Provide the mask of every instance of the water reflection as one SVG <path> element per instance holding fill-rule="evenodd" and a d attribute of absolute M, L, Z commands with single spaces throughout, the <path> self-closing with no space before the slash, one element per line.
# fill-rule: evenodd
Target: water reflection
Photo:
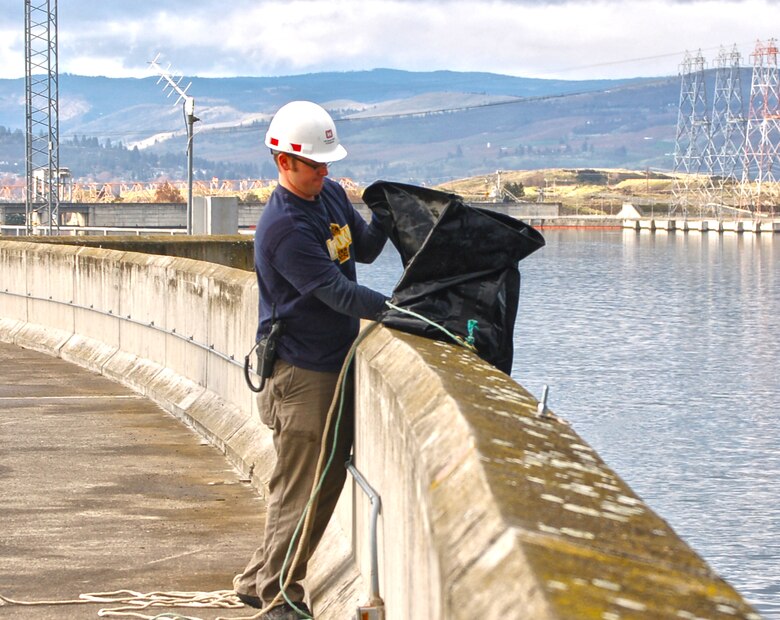
<path fill-rule="evenodd" d="M 603 458 L 722 575 L 750 600 L 766 618 L 780 619 L 780 429 L 777 416 L 780 393 L 777 358 L 780 345 L 780 286 L 777 281 L 780 240 L 777 235 L 547 230 L 547 246 L 521 263 L 522 291 L 515 337 L 516 350 L 513 377 L 537 395 L 549 383 L 551 409 L 568 420 Z M 400 261 L 391 247 L 373 267 L 360 271 L 362 282 L 389 294 L 401 274 Z"/>
<path fill-rule="evenodd" d="M 517 327 L 517 340 L 526 344 L 512 375 L 531 390 L 549 382 L 551 407 L 569 420 L 630 485 L 724 576 L 768 617 L 780 618 L 780 456 L 780 437 L 776 414 L 780 391 L 777 378 L 777 353 L 780 348 L 780 291 L 776 281 L 778 241 L 776 236 L 615 232 L 548 232 L 548 247 L 524 262 L 523 316 Z"/>

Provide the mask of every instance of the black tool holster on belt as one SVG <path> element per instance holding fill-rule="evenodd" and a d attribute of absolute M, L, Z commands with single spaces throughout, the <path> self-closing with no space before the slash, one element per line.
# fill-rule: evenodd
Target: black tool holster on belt
<path fill-rule="evenodd" d="M 276 349 L 277 343 L 282 331 L 283 324 L 275 319 L 268 334 L 260 338 L 253 348 L 256 353 L 257 358 L 256 363 L 256 374 L 260 376 L 260 383 L 258 387 L 254 386 L 249 376 L 249 361 L 251 353 L 245 357 L 244 372 L 245 380 L 251 391 L 258 393 L 263 390 L 267 379 L 272 376 L 274 364 L 276 359 Z"/>

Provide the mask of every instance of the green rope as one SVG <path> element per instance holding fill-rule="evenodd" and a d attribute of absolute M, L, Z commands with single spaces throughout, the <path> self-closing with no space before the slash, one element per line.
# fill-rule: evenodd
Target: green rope
<path fill-rule="evenodd" d="M 348 374 L 348 370 L 353 360 L 360 342 L 367 337 L 370 332 L 380 324 L 373 323 L 368 327 L 363 329 L 354 342 L 350 349 L 342 367 L 338 413 L 336 418 L 332 444 L 328 459 L 325 465 L 315 488 L 312 492 L 299 520 L 288 548 L 279 577 L 280 591 L 286 602 L 303 618 L 311 620 L 311 616 L 297 607 L 293 601 L 288 598 L 284 581 L 288 563 L 291 557 L 305 520 L 313 502 L 319 494 L 325 478 L 334 460 L 337 446 L 337 440 L 343 411 Z M 328 431 L 326 427 L 323 442 L 323 448 Z"/>
<path fill-rule="evenodd" d="M 466 339 L 467 343 L 473 346 L 475 341 L 475 331 L 478 331 L 479 327 L 478 326 L 478 321 L 474 319 L 470 319 L 467 323 L 468 336 Z"/>
<path fill-rule="evenodd" d="M 324 482 L 324 478 L 332 465 L 336 450 L 336 439 L 340 427 L 343 410 L 348 373 L 348 369 L 354 358 L 358 345 L 379 323 L 374 323 L 369 327 L 363 330 L 355 340 L 343 364 L 338 412 L 335 423 L 334 437 L 328 459 L 297 524 L 287 551 L 280 574 L 279 581 L 281 594 L 287 603 L 303 618 L 312 619 L 309 615 L 299 609 L 287 594 L 285 584 L 285 574 L 308 513 Z M 476 353 L 475 340 L 475 333 L 478 329 L 478 320 L 470 319 L 467 323 L 467 329 L 468 337 L 464 339 L 429 319 L 413 311 L 396 306 L 389 301 L 385 302 L 388 307 L 401 313 L 412 316 L 441 331 L 458 344 Z"/>
<path fill-rule="evenodd" d="M 414 317 L 440 330 L 458 344 L 476 353 L 476 348 L 474 344 L 474 331 L 478 329 L 476 320 L 472 319 L 468 321 L 467 326 L 469 336 L 465 340 L 459 336 L 451 332 L 444 327 L 421 315 L 413 311 L 394 305 L 390 301 L 386 301 L 386 305 L 390 308 L 397 311 Z"/>

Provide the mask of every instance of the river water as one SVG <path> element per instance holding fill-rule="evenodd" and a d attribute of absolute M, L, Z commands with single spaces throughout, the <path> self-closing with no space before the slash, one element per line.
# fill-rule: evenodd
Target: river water
<path fill-rule="evenodd" d="M 547 246 L 521 262 L 522 288 L 515 337 L 514 379 L 539 397 L 546 383 L 550 388 L 548 406 L 571 424 L 602 458 L 720 574 L 747 598 L 766 619 L 780 620 L 780 261 L 780 235 L 642 232 L 615 230 L 544 230 Z M 402 272 L 400 261 L 391 244 L 372 266 L 360 266 L 360 282 L 389 294 Z"/>

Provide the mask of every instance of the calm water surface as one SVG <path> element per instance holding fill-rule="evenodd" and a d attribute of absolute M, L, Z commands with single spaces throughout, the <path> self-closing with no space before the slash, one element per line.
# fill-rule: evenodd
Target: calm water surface
<path fill-rule="evenodd" d="M 780 235 L 641 233 L 630 231 L 551 231 L 545 231 L 547 246 L 520 263 L 523 282 L 515 338 L 514 378 L 539 397 L 545 384 L 550 386 L 548 405 L 600 453 L 603 459 L 719 573 L 740 591 L 768 619 L 780 620 L 780 284 Z M 389 294 L 401 274 L 400 259 L 391 247 L 373 265 L 360 269 L 361 282 Z"/>

